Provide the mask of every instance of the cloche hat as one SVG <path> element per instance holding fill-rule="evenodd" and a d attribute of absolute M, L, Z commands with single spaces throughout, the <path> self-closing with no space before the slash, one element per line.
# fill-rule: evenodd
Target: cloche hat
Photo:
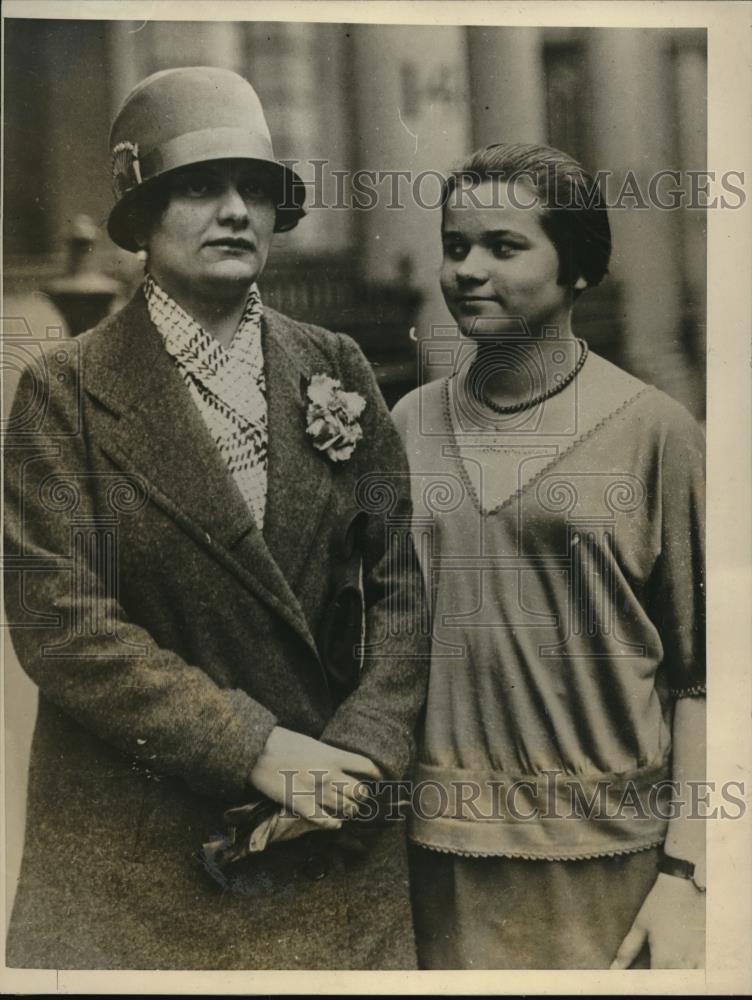
<path fill-rule="evenodd" d="M 128 250 L 138 250 L 132 230 L 133 207 L 146 189 L 153 187 L 154 181 L 177 168 L 216 159 L 250 159 L 265 164 L 278 182 L 275 231 L 285 231 L 293 228 L 304 214 L 305 186 L 298 174 L 275 159 L 270 134 L 259 98 L 249 82 L 232 71 L 214 67 L 187 67 L 163 70 L 144 79 L 127 96 L 114 121 L 110 135 L 113 182 L 117 201 L 108 218 L 108 232 L 115 243 Z"/>

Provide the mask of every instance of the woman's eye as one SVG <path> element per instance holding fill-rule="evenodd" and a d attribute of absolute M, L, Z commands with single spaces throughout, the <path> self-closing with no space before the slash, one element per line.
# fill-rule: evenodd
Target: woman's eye
<path fill-rule="evenodd" d="M 256 181 L 247 181 L 241 185 L 241 192 L 244 197 L 257 199 L 261 198 L 268 197 L 268 193 L 266 187 L 262 182 Z"/>
<path fill-rule="evenodd" d="M 204 197 L 210 194 L 216 187 L 216 183 L 211 177 L 204 174 L 192 174 L 181 178 L 177 189 L 184 195 L 188 197 Z"/>

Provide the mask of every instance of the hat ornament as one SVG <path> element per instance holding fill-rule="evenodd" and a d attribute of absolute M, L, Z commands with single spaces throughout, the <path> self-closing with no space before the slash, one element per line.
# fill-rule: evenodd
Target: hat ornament
<path fill-rule="evenodd" d="M 143 184 L 140 166 L 138 144 L 127 141 L 121 141 L 115 145 L 112 151 L 112 172 L 115 185 L 116 196 L 121 198 L 124 193 L 135 185 Z"/>

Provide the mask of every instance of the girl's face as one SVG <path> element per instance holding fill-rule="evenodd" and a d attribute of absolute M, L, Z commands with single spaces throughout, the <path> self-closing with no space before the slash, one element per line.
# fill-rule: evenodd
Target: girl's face
<path fill-rule="evenodd" d="M 556 248 L 542 227 L 542 208 L 532 189 L 522 182 L 514 184 L 511 192 L 508 182 L 488 180 L 476 185 L 469 191 L 454 190 L 445 209 L 442 231 L 443 259 L 440 281 L 447 306 L 465 336 L 482 337 L 522 332 L 522 320 L 531 334 L 538 334 L 547 326 L 559 328 L 564 335 L 568 334 L 573 290 L 558 283 L 559 262 Z"/>

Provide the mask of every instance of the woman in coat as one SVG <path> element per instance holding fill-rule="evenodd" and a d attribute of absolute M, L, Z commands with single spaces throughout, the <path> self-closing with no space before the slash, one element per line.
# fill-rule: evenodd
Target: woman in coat
<path fill-rule="evenodd" d="M 7 964 L 14 967 L 103 969 L 402 968 L 414 966 L 403 837 L 399 824 L 352 824 L 367 780 L 402 778 L 411 758 L 413 725 L 424 695 L 424 653 L 416 622 L 423 592 L 404 525 L 409 506 L 403 453 L 369 366 L 352 340 L 264 309 L 256 287 L 274 231 L 292 228 L 302 215 L 302 184 L 275 160 L 261 106 L 249 83 L 224 69 L 192 68 L 155 73 L 129 95 L 113 126 L 111 144 L 118 201 L 107 224 L 115 243 L 146 253 L 147 279 L 127 307 L 75 341 L 52 345 L 22 375 L 6 445 L 6 602 L 18 659 L 40 689 L 30 769 L 24 858 L 7 943 Z M 222 870 L 206 863 L 201 846 L 223 835 L 223 811 L 263 796 L 296 814 L 278 826 L 281 841 Z"/>

